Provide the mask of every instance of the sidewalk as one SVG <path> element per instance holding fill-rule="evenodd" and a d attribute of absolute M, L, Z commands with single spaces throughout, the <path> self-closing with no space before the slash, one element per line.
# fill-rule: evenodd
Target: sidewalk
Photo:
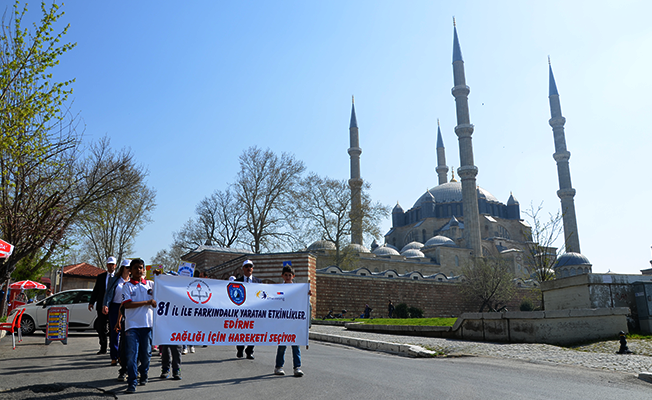
<path fill-rule="evenodd" d="M 629 341 L 629 348 L 637 354 L 625 355 L 615 354 L 619 347 L 619 341 L 598 343 L 594 345 L 580 346 L 576 349 L 572 349 L 545 344 L 534 344 L 526 343 L 510 344 L 464 341 L 449 339 L 379 334 L 348 330 L 341 326 L 313 325 L 310 334 L 310 340 L 321 340 L 373 350 L 392 352 L 408 356 L 421 357 L 430 357 L 438 355 L 459 356 L 477 356 L 512 359 L 538 363 L 562 365 L 573 365 L 602 370 L 609 370 L 635 374 L 647 373 L 652 370 L 652 344 L 647 341 Z"/>

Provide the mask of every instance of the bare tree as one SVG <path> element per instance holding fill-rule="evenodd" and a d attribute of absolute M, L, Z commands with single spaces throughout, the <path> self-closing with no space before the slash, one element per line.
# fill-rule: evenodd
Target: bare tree
<path fill-rule="evenodd" d="M 296 159 L 288 153 L 283 153 L 279 156 L 268 149 L 262 150 L 255 146 L 246 149 L 240 157 L 240 168 L 234 186 L 238 201 L 242 206 L 245 214 L 244 240 L 256 254 L 264 250 L 273 250 L 285 247 L 291 247 L 300 241 L 295 232 L 292 215 L 296 208 L 293 203 L 300 178 L 305 169 L 303 162 Z"/>
<path fill-rule="evenodd" d="M 556 261 L 558 253 L 563 250 L 564 244 L 559 249 L 554 247 L 563 232 L 563 220 L 562 215 L 558 210 L 556 214 L 549 214 L 548 219 L 542 218 L 541 213 L 543 208 L 541 203 L 536 209 L 532 203 L 529 209 L 524 211 L 530 225 L 530 231 L 525 233 L 530 239 L 527 243 L 526 259 L 528 264 L 532 266 L 535 277 L 539 282 L 555 279 L 553 268 Z"/>
<path fill-rule="evenodd" d="M 299 216 L 306 222 L 303 228 L 303 237 L 311 241 L 321 239 L 333 242 L 336 248 L 334 263 L 340 266 L 348 256 L 341 251 L 350 242 L 351 226 L 351 193 L 347 180 L 338 180 L 327 178 L 321 178 L 316 174 L 312 173 L 302 180 L 297 196 L 296 203 L 298 208 Z M 370 184 L 366 183 L 362 188 L 362 210 L 363 232 L 366 236 L 376 238 L 380 235 L 379 224 L 381 219 L 389 214 L 390 208 L 379 203 L 373 203 L 368 194 Z"/>
<path fill-rule="evenodd" d="M 480 257 L 474 257 L 467 264 L 462 267 L 462 273 L 465 279 L 462 283 L 461 288 L 462 293 L 466 299 L 478 305 L 478 312 L 489 311 L 498 311 L 505 307 L 508 302 L 512 299 L 516 291 L 516 286 L 513 281 L 514 277 L 511 271 L 509 264 L 504 260 L 498 258 Z"/>
<path fill-rule="evenodd" d="M 156 192 L 145 185 L 144 179 L 147 173 L 139 167 L 135 174 L 140 175 L 140 183 L 127 191 L 115 193 L 97 202 L 92 204 L 81 212 L 76 225 L 76 231 L 80 239 L 82 250 L 95 265 L 103 266 L 108 256 L 116 256 L 119 262 L 134 252 L 133 248 L 136 236 L 143 229 L 145 225 L 151 222 L 151 214 L 156 206 L 155 202 Z"/>
<path fill-rule="evenodd" d="M 207 243 L 214 244 L 228 248 L 234 245 L 239 239 L 244 228 L 244 215 L 243 208 L 230 189 L 224 191 L 218 190 L 198 203 L 195 210 L 197 216 L 188 220 L 179 231 L 173 233 L 174 241 L 172 247 L 179 247 L 188 252 Z"/>
<path fill-rule="evenodd" d="M 165 249 L 159 250 L 151 261 L 151 265 L 163 265 L 164 271 L 172 271 L 177 269 L 181 261 L 181 257 L 185 252 L 182 248 L 173 246 L 171 246 L 170 249 Z"/>

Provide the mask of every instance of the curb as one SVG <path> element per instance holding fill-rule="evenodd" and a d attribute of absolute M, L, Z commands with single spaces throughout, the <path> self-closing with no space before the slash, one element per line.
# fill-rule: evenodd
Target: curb
<path fill-rule="evenodd" d="M 333 343 L 360 348 L 360 349 L 387 352 L 404 356 L 420 358 L 430 358 L 438 356 L 436 352 L 428 350 L 420 346 L 394 343 L 387 342 L 334 335 L 313 332 L 309 332 L 309 339 L 314 340 Z"/>

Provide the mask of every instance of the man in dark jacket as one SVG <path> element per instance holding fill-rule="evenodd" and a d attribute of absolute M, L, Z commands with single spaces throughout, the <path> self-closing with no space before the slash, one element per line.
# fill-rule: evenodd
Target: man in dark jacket
<path fill-rule="evenodd" d="M 243 282 L 248 283 L 262 283 L 261 280 L 253 276 L 253 271 L 254 265 L 251 260 L 245 260 L 242 267 L 243 272 L 243 276 L 235 279 L 235 281 Z M 245 350 L 245 346 L 236 346 L 237 352 L 236 356 L 239 358 L 243 358 L 243 350 L 246 354 L 246 359 L 254 359 L 253 353 L 254 353 L 254 345 L 248 345 Z"/>
<path fill-rule="evenodd" d="M 113 276 L 117 261 L 115 257 L 112 256 L 107 259 L 107 272 L 102 273 L 97 276 L 95 285 L 92 292 L 88 307 L 89 311 L 92 311 L 93 307 L 95 306 L 97 314 L 97 318 L 95 322 L 95 328 L 98 334 L 99 338 L 100 349 L 97 354 L 107 354 L 107 336 L 109 328 L 108 323 L 109 325 L 108 311 L 105 315 L 103 308 L 103 302 L 108 283 L 108 282 Z"/>

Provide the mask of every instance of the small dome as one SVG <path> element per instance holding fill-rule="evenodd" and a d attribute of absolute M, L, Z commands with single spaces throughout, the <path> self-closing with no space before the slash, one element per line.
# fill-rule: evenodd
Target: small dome
<path fill-rule="evenodd" d="M 507 205 L 519 205 L 519 203 L 511 193 L 510 192 L 510 196 L 507 202 Z"/>
<path fill-rule="evenodd" d="M 327 250 L 336 250 L 336 247 L 334 243 L 330 241 L 326 240 L 318 240 L 311 244 L 307 249 L 308 251 Z"/>
<path fill-rule="evenodd" d="M 388 243 L 385 243 L 384 246 L 391 248 L 397 251 L 398 253 L 399 249 L 397 247 Z"/>
<path fill-rule="evenodd" d="M 377 247 L 372 253 L 378 256 L 382 256 L 399 255 L 399 252 L 389 246 L 383 245 L 384 246 Z"/>
<path fill-rule="evenodd" d="M 401 254 L 407 258 L 423 258 L 426 256 L 420 250 L 414 249 L 410 249 Z"/>
<path fill-rule="evenodd" d="M 393 209 L 392 213 L 403 213 L 404 211 L 398 202 L 397 202 L 396 206 Z"/>
<path fill-rule="evenodd" d="M 348 250 L 353 251 L 359 253 L 370 253 L 370 250 L 363 246 L 358 244 L 348 244 L 350 245 L 346 246 L 345 250 Z"/>
<path fill-rule="evenodd" d="M 424 247 L 444 246 L 453 247 L 457 247 L 456 243 L 451 239 L 445 236 L 438 235 L 431 238 L 427 241 Z"/>
<path fill-rule="evenodd" d="M 420 250 L 425 245 L 419 242 L 413 241 L 403 247 L 400 252 L 401 254 L 407 251 L 408 250 L 413 249 Z"/>
<path fill-rule="evenodd" d="M 580 266 L 592 266 L 588 259 L 583 255 L 579 253 L 572 252 L 568 252 L 558 257 L 553 268 L 556 269 L 561 267 Z"/>

